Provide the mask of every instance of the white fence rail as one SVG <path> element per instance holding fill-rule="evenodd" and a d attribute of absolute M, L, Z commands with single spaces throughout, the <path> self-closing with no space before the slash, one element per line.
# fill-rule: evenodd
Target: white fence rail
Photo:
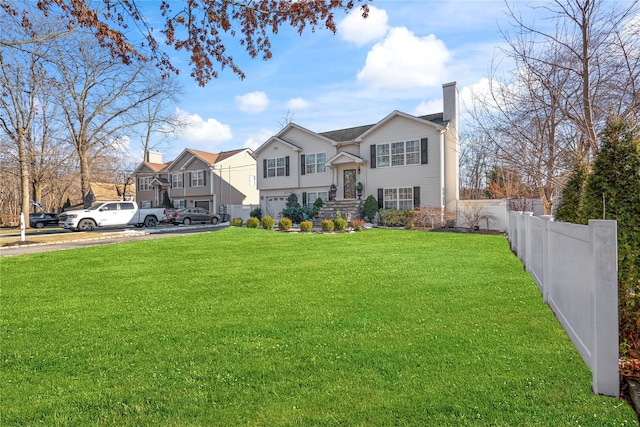
<path fill-rule="evenodd" d="M 253 205 L 247 204 L 249 205 L 225 205 L 222 213 L 225 213 L 229 215 L 229 219 L 238 218 L 242 218 L 244 223 L 250 216 L 250 212 L 261 205 Z"/>
<path fill-rule="evenodd" d="M 594 393 L 619 397 L 618 340 L 618 290 L 617 267 L 617 221 L 590 220 L 588 226 L 551 221 L 551 217 L 536 217 L 529 213 L 510 212 L 509 216 L 508 233 L 511 248 L 523 262 L 527 271 L 532 275 L 542 294 L 544 300 L 551 308 L 592 372 L 593 380 L 592 386 Z"/>

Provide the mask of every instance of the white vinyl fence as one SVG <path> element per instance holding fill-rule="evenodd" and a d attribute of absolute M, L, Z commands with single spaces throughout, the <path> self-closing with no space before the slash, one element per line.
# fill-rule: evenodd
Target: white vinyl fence
<path fill-rule="evenodd" d="M 551 217 L 536 217 L 531 213 L 509 212 L 508 234 L 511 248 L 523 262 L 527 271 L 532 275 L 540 290 L 544 300 L 551 308 L 592 372 L 594 393 L 619 397 L 618 342 L 618 290 L 617 267 L 617 221 L 590 220 L 588 226 L 552 221 Z"/>
<path fill-rule="evenodd" d="M 243 224 L 250 216 L 250 212 L 260 206 L 257 204 L 255 205 L 224 205 L 223 213 L 227 214 L 229 219 L 238 218 L 242 218 Z"/>

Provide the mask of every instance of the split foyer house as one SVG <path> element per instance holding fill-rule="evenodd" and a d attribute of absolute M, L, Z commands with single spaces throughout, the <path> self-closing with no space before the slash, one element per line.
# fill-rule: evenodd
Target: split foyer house
<path fill-rule="evenodd" d="M 163 206 L 165 190 L 174 207 L 201 207 L 213 212 L 225 212 L 228 205 L 258 204 L 258 194 L 256 178 L 256 163 L 249 148 L 235 150 L 215 153 L 191 149 L 186 149 L 171 162 L 163 163 L 161 154 L 150 152 L 147 156 L 147 160 L 139 165 L 134 172 L 136 179 L 136 200 L 141 207 Z"/>
<path fill-rule="evenodd" d="M 342 201 L 364 199 L 370 195 L 375 196 L 381 209 L 412 209 L 423 206 L 436 207 L 455 213 L 458 196 L 458 90 L 456 82 L 443 85 L 443 112 L 416 117 L 396 110 L 375 124 L 317 133 L 292 123 L 270 138 L 253 153 L 257 163 L 258 188 L 260 193 L 260 204 L 263 214 L 277 217 L 285 207 L 289 195 L 295 192 L 300 203 L 310 207 L 318 197 L 325 201 L 329 200 L 331 187 L 335 186 L 335 200 Z M 358 198 L 358 187 L 362 187 L 362 195 Z"/>

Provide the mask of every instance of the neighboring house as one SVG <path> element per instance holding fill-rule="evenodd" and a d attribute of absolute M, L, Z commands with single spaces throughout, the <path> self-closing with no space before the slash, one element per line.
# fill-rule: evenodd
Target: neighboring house
<path fill-rule="evenodd" d="M 136 192 L 135 187 L 133 183 L 129 185 L 98 182 L 91 182 L 89 186 L 90 187 L 87 199 L 90 205 L 101 202 L 128 200 L 134 200 Z"/>
<path fill-rule="evenodd" d="M 148 153 L 147 160 L 139 165 L 135 170 L 136 184 L 136 200 L 141 207 L 154 207 L 163 205 L 165 190 L 174 207 L 201 207 L 213 212 L 225 212 L 228 205 L 238 205 L 257 204 L 259 195 L 256 180 L 256 164 L 250 149 L 246 148 L 216 154 L 192 149 L 185 149 L 173 162 L 163 163 L 161 153 Z"/>
<path fill-rule="evenodd" d="M 424 116 L 413 116 L 396 110 L 375 124 L 327 132 L 315 133 L 292 122 L 276 135 L 271 137 L 253 153 L 258 166 L 258 186 L 263 214 L 277 217 L 285 206 L 289 194 L 296 193 L 301 204 L 311 206 L 318 197 L 327 201 L 331 184 L 337 187 L 336 200 L 357 200 L 357 182 L 364 186 L 362 200 L 373 194 L 382 209 L 411 209 L 422 206 L 437 207 L 455 213 L 458 197 L 458 89 L 455 82 L 443 85 L 443 112 Z"/>

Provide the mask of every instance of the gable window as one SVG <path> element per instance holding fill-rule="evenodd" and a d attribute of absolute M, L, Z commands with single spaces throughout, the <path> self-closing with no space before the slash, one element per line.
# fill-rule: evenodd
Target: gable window
<path fill-rule="evenodd" d="M 147 191 L 152 189 L 152 184 L 151 186 L 152 178 L 153 177 L 142 177 L 138 179 L 138 188 L 136 188 L 140 191 Z"/>
<path fill-rule="evenodd" d="M 182 173 L 176 173 L 171 175 L 171 188 L 184 188 L 183 175 Z"/>
<path fill-rule="evenodd" d="M 403 187 L 401 188 L 384 188 L 384 203 L 383 205 L 384 209 L 388 209 L 409 210 L 413 209 L 414 205 L 413 187 Z"/>
<path fill-rule="evenodd" d="M 427 148 L 427 137 L 426 138 L 411 140 L 384 144 L 377 144 L 371 145 L 371 167 L 374 168 L 394 166 L 419 165 L 428 163 Z"/>
<path fill-rule="evenodd" d="M 302 172 L 303 175 L 308 174 L 314 174 L 325 173 L 326 169 L 325 165 L 327 158 L 327 153 L 313 153 L 311 154 L 302 155 L 301 158 L 303 167 Z"/>
<path fill-rule="evenodd" d="M 200 187 L 205 185 L 205 171 L 201 170 L 199 171 L 195 171 L 191 172 L 191 187 Z"/>
<path fill-rule="evenodd" d="M 288 156 L 286 157 L 280 157 L 276 158 L 264 159 L 265 167 L 265 177 L 275 177 L 288 176 Z"/>

